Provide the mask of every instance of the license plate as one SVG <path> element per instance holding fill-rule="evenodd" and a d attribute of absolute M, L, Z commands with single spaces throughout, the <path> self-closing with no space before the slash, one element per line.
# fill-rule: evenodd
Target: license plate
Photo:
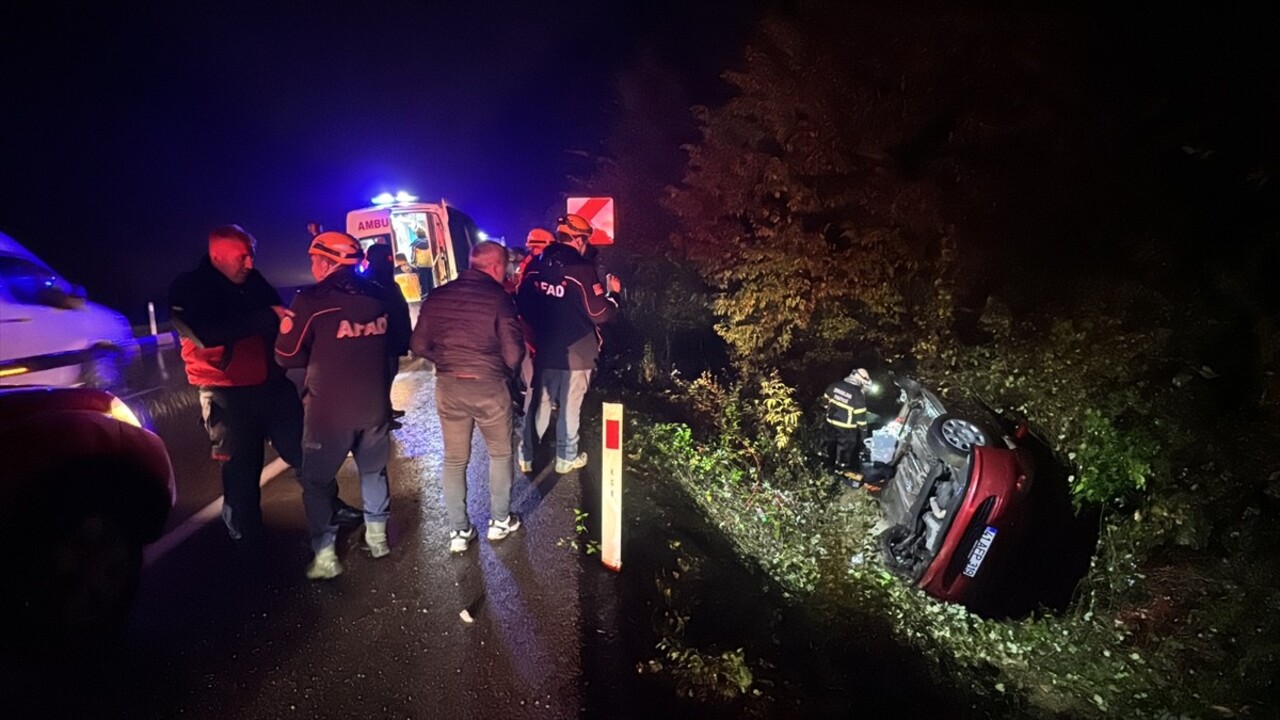
<path fill-rule="evenodd" d="M 996 534 L 996 529 L 988 525 L 969 553 L 967 565 L 963 571 L 963 574 L 970 577 L 974 577 L 988 552 Z"/>

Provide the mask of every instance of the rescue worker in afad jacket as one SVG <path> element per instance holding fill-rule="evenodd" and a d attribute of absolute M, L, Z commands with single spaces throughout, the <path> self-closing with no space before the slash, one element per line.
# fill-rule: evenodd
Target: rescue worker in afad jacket
<path fill-rule="evenodd" d="M 587 454 L 579 451 L 580 412 L 601 348 L 603 339 L 597 327 L 612 320 L 619 309 L 620 280 L 610 274 L 602 285 L 595 267 L 586 257 L 593 228 L 587 220 L 574 213 L 558 219 L 555 242 L 546 247 L 540 260 L 526 267 L 516 298 L 521 315 L 531 329 L 535 348 L 532 423 L 526 418 L 518 458 L 522 472 L 531 472 L 534 450 L 549 427 L 552 403 L 557 409 L 555 471 L 561 475 L 587 465 Z"/>
<path fill-rule="evenodd" d="M 342 232 L 326 232 L 315 236 L 310 247 L 311 270 L 318 283 L 299 292 L 291 307 L 293 315 L 282 319 L 275 347 L 276 361 L 285 368 L 305 368 L 302 467 L 303 499 L 315 558 L 306 571 L 309 579 L 330 579 L 343 572 L 335 548 L 337 526 L 332 523 L 330 509 L 338 491 L 335 475 L 349 452 L 353 455 L 361 481 L 367 551 L 376 559 L 390 553 L 386 532 L 390 498 L 388 477 L 390 405 L 387 383 L 389 349 L 404 346 L 410 330 L 398 314 L 390 313 L 384 290 L 355 272 L 363 254 L 357 240 Z"/>
<path fill-rule="evenodd" d="M 828 431 L 827 449 L 829 462 L 835 471 L 842 473 L 855 472 L 861 466 L 861 456 L 864 449 L 863 440 L 867 427 L 867 412 L 864 391 L 872 383 L 869 374 L 865 369 L 857 368 L 843 379 L 831 384 L 824 393 L 824 399 L 827 405 L 826 420 Z"/>

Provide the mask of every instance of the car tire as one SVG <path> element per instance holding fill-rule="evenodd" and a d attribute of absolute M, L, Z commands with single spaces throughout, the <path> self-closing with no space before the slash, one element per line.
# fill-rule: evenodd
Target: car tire
<path fill-rule="evenodd" d="M 60 576 L 54 601 L 61 625 L 91 634 L 106 635 L 113 634 L 123 626 L 139 587 L 142 563 L 142 545 L 131 536 L 130 529 L 116 517 L 104 512 L 90 512 L 77 519 L 72 536 L 58 547 L 56 553 Z"/>
<path fill-rule="evenodd" d="M 992 434 L 980 424 L 968 418 L 947 413 L 939 416 L 931 423 L 926 433 L 927 443 L 934 455 L 951 465 L 960 465 L 967 461 L 975 446 L 989 446 L 992 441 Z"/>
<path fill-rule="evenodd" d="M 125 370 L 125 353 L 117 347 L 104 345 L 96 348 L 92 359 L 83 363 L 81 374 L 81 384 L 88 387 L 110 390 L 118 389 L 123 385 Z"/>
<path fill-rule="evenodd" d="M 892 574 L 914 584 L 922 576 L 926 563 L 915 551 L 920 543 L 910 539 L 913 533 L 907 525 L 898 524 L 887 529 L 879 537 L 880 548 L 887 567 Z"/>
<path fill-rule="evenodd" d="M 55 653 L 80 643 L 107 643 L 122 630 L 139 587 L 142 564 L 142 544 L 132 524 L 116 503 L 73 498 L 57 502 L 62 508 L 18 522 L 14 540 L 23 551 L 14 568 L 14 596 L 6 592 L 5 604 L 19 618 L 28 639 Z"/>

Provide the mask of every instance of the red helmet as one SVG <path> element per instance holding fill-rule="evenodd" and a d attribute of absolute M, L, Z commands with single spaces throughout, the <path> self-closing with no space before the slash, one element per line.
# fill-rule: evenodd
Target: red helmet
<path fill-rule="evenodd" d="M 334 231 L 328 231 L 315 236 L 309 250 L 310 254 L 324 257 L 339 265 L 355 265 L 363 259 L 364 254 L 358 241 L 348 234 Z"/>
<path fill-rule="evenodd" d="M 554 242 L 554 237 L 549 231 L 542 228 L 535 228 L 530 231 L 526 240 L 526 247 L 533 249 L 539 249 L 544 248 Z"/>

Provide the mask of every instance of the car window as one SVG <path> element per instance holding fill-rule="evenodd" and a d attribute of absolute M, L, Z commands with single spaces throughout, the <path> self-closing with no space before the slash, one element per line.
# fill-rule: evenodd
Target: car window
<path fill-rule="evenodd" d="M 68 282 L 48 269 L 24 258 L 0 255 L 0 284 L 7 288 L 11 297 L 17 302 L 24 304 L 43 304 L 43 298 L 48 296 L 49 291 L 57 291 L 64 294 L 71 294 L 73 288 Z"/>

